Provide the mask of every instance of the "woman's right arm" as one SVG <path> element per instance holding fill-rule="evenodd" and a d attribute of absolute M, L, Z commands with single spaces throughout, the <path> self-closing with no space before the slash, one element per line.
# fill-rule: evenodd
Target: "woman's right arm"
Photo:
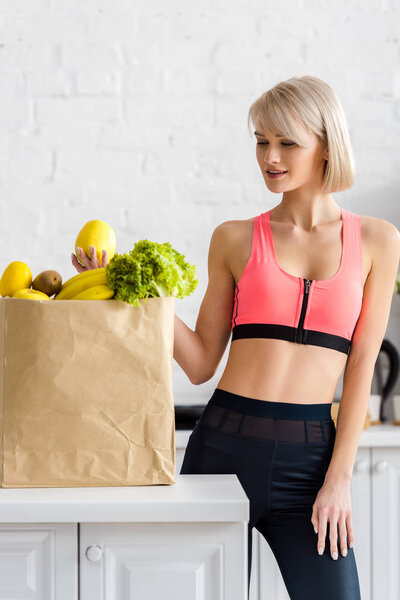
<path fill-rule="evenodd" d="M 235 283 L 227 259 L 231 256 L 232 222 L 228 221 L 222 223 L 215 228 L 211 237 L 208 259 L 208 286 L 200 308 L 194 332 L 175 314 L 173 357 L 183 370 L 194 385 L 198 385 L 207 381 L 214 375 L 224 353 L 230 337 Z"/>

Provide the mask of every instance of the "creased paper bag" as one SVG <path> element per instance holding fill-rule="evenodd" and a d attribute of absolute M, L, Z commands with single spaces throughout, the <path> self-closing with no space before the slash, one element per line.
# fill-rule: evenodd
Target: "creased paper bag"
<path fill-rule="evenodd" d="M 149 298 L 137 307 L 118 300 L 36 300 L 5 297 L 0 299 L 0 383 L 1 487 L 6 488 L 151 485 L 175 483 L 175 422 L 172 379 L 174 320 L 174 297 Z"/>

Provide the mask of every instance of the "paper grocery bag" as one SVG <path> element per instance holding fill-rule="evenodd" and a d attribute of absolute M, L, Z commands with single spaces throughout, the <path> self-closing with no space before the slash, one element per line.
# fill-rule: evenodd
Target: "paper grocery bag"
<path fill-rule="evenodd" d="M 3 488 L 152 485 L 175 483 L 175 422 L 172 381 L 174 297 L 141 299 L 138 307 L 116 300 L 35 300 L 6 297 L 0 299 L 0 380 L 1 484 Z"/>

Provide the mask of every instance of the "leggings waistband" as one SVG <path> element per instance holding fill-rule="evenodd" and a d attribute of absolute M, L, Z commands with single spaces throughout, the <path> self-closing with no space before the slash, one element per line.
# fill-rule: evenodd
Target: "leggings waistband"
<path fill-rule="evenodd" d="M 309 420 L 331 420 L 331 404 L 327 403 L 312 404 L 290 403 L 285 402 L 265 401 L 252 398 L 236 394 L 216 387 L 208 403 L 208 405 L 215 405 L 234 410 L 251 415 L 269 418 Z"/>

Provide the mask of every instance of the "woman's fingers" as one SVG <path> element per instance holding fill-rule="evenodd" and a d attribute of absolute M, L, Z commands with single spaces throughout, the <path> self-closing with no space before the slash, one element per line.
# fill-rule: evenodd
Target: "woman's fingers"
<path fill-rule="evenodd" d="M 84 266 L 88 269 L 92 268 L 91 265 L 91 261 L 82 248 L 78 247 L 77 248 L 77 252 L 79 255 L 79 257 Z"/>
<path fill-rule="evenodd" d="M 83 267 L 79 262 L 76 256 L 72 253 L 71 255 L 72 261 L 73 266 L 76 268 L 79 273 L 87 270 L 87 268 Z"/>
<path fill-rule="evenodd" d="M 330 519 L 330 547 L 331 555 L 334 560 L 338 559 L 338 548 L 337 544 L 338 532 L 338 515 L 335 513 L 333 513 Z"/>
<path fill-rule="evenodd" d="M 87 269 L 95 269 L 100 267 L 99 263 L 97 258 L 96 249 L 94 246 L 90 246 L 90 251 L 91 255 L 90 259 L 85 252 L 81 247 L 77 247 L 77 251 L 79 252 L 79 256 L 81 260 L 81 261 Z"/>
<path fill-rule="evenodd" d="M 78 272 L 82 272 L 90 269 L 94 269 L 101 268 L 97 256 L 96 248 L 94 246 L 90 246 L 91 257 L 89 258 L 81 247 L 77 247 L 77 253 L 80 259 L 84 266 L 82 266 L 75 254 L 71 253 L 72 263 L 78 271 Z M 102 266 L 104 267 L 108 262 L 107 255 L 107 251 L 103 249 L 102 254 Z"/>
<path fill-rule="evenodd" d="M 352 521 L 352 513 L 348 512 L 346 519 L 347 535 L 347 541 L 349 548 L 353 547 L 354 541 L 354 533 Z"/>
<path fill-rule="evenodd" d="M 347 538 L 346 525 L 344 515 L 341 515 L 338 522 L 339 527 L 340 547 L 342 555 L 345 556 L 347 555 Z"/>
<path fill-rule="evenodd" d="M 91 256 L 91 262 L 92 268 L 97 269 L 95 268 L 100 268 L 100 265 L 97 256 L 96 248 L 94 246 L 90 246 Z"/>
<path fill-rule="evenodd" d="M 329 523 L 329 532 L 331 556 L 335 561 L 338 557 L 338 533 L 340 540 L 340 550 L 343 557 L 347 556 L 348 551 L 348 547 L 352 548 L 354 540 L 351 512 L 346 515 L 343 513 L 339 515 L 337 510 L 333 510 L 329 511 L 327 507 L 317 510 L 314 508 L 312 521 L 315 533 L 318 534 L 317 547 L 318 552 L 321 556 L 324 553 L 328 521 Z"/>
<path fill-rule="evenodd" d="M 318 512 L 318 534 L 317 549 L 319 554 L 321 555 L 324 553 L 326 536 L 327 524 L 327 515 L 328 517 L 327 509 L 321 508 Z"/>

